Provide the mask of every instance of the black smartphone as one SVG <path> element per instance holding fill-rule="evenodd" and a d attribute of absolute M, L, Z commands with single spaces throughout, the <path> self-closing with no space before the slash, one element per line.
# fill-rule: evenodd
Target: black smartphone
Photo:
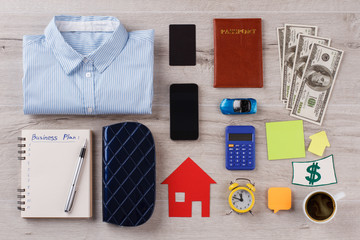
<path fill-rule="evenodd" d="M 196 26 L 193 24 L 185 24 L 187 25 L 179 24 L 173 24 L 169 26 L 169 66 L 196 66 Z"/>
<path fill-rule="evenodd" d="M 198 102 L 198 86 L 195 84 L 172 84 L 170 87 L 170 138 L 173 140 L 194 140 L 198 139 L 199 133 L 199 125 Z"/>

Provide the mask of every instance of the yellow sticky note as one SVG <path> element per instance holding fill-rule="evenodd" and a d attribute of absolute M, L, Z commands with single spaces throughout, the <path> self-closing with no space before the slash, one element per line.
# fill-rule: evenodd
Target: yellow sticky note
<path fill-rule="evenodd" d="M 268 208 L 275 211 L 273 212 L 276 213 L 280 210 L 287 210 L 291 209 L 291 189 L 286 187 L 272 187 L 274 188 L 269 188 L 268 193 Z"/>
<path fill-rule="evenodd" d="M 319 156 L 322 156 L 326 147 L 330 147 L 330 143 L 329 142 L 325 131 L 322 131 L 310 136 L 309 138 L 312 140 L 308 148 L 308 151 L 313 153 Z"/>
<path fill-rule="evenodd" d="M 266 135 L 267 141 L 268 159 L 271 160 L 283 159 L 300 158 L 305 158 L 305 147 L 303 127 L 303 120 L 296 120 L 292 121 L 272 122 L 266 123 Z"/>

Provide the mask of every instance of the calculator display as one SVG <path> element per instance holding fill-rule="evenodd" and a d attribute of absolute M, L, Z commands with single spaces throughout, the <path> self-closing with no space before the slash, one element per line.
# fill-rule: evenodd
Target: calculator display
<path fill-rule="evenodd" d="M 229 133 L 229 141 L 252 141 L 252 134 L 245 134 L 233 133 Z"/>

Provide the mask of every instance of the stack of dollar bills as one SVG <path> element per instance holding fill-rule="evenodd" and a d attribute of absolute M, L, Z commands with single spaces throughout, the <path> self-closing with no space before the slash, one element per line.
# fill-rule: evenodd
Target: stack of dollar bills
<path fill-rule="evenodd" d="M 314 26 L 287 24 L 283 27 L 278 27 L 277 30 L 279 57 L 281 80 L 281 100 L 285 105 L 286 109 L 290 110 L 290 116 L 302 119 L 318 125 L 322 124 L 327 107 L 335 82 L 344 51 L 330 47 L 331 39 L 317 36 L 318 26 Z"/>

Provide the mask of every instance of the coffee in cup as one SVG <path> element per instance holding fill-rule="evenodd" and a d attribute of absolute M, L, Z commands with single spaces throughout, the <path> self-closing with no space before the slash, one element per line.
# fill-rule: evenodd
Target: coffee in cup
<path fill-rule="evenodd" d="M 334 217 L 337 210 L 337 200 L 345 196 L 344 193 L 337 194 L 335 197 L 328 192 L 320 190 L 321 191 L 316 191 L 311 193 L 305 198 L 304 203 L 303 209 L 306 216 L 312 221 L 316 223 L 324 223 L 330 221 Z"/>

